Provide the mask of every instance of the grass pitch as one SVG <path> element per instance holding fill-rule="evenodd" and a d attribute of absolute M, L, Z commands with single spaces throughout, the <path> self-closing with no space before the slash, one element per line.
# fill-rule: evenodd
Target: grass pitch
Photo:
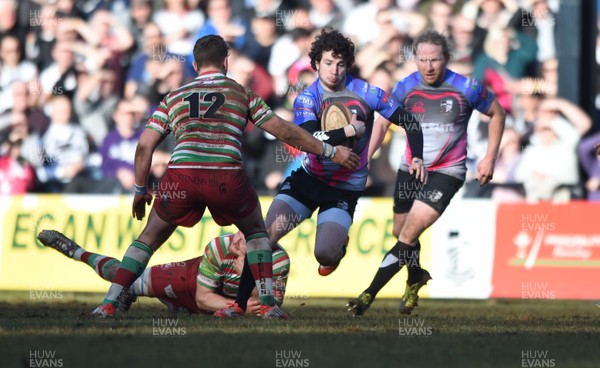
<path fill-rule="evenodd" d="M 195 367 L 199 368 L 238 367 L 362 367 L 578 367 L 600 367 L 600 308 L 587 301 L 523 300 L 463 301 L 449 300 L 420 300 L 420 306 L 408 317 L 398 315 L 398 300 L 380 299 L 363 317 L 352 317 L 345 310 L 345 299 L 322 299 L 288 300 L 283 307 L 293 318 L 287 321 L 263 321 L 257 318 L 246 318 L 235 320 L 218 320 L 210 316 L 170 314 L 158 301 L 148 299 L 135 303 L 130 312 L 111 320 L 92 320 L 87 316 L 102 296 L 93 294 L 59 293 L 33 296 L 29 293 L 3 292 L 0 296 L 0 367 Z"/>

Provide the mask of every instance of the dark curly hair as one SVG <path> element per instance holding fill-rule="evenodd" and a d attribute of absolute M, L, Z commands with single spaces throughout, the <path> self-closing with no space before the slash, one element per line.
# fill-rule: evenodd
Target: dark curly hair
<path fill-rule="evenodd" d="M 324 28 L 321 32 L 315 39 L 311 46 L 309 54 L 311 61 L 311 65 L 314 70 L 317 70 L 316 63 L 322 59 L 323 53 L 330 51 L 332 51 L 332 55 L 337 58 L 341 58 L 345 63 L 348 70 L 355 63 L 355 47 L 352 41 L 338 30 L 331 28 Z"/>

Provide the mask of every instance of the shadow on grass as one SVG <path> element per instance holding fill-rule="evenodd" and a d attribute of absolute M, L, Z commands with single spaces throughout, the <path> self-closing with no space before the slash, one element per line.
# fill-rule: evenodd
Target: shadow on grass
<path fill-rule="evenodd" d="M 253 317 L 234 320 L 219 320 L 207 315 L 175 315 L 153 302 L 136 303 L 130 312 L 111 320 L 97 320 L 87 317 L 95 303 L 76 297 L 66 297 L 59 301 L 34 303 L 16 300 L 0 302 L 0 367 L 54 366 L 59 367 L 153 367 L 173 366 L 194 367 L 370 367 L 600 367 L 600 312 L 592 303 L 579 301 L 467 301 L 423 300 L 413 316 L 400 316 L 397 311 L 398 300 L 379 300 L 363 317 L 350 317 L 344 310 L 344 299 L 311 299 L 286 303 L 285 308 L 294 318 L 288 321 L 264 321 Z"/>

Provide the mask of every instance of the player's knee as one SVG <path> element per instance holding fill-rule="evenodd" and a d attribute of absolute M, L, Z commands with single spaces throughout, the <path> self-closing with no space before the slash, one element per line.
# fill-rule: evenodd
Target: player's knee
<path fill-rule="evenodd" d="M 397 237 L 400 242 L 407 244 L 415 244 L 419 237 L 421 232 L 403 231 L 405 230 L 401 231 L 398 237 Z"/>
<path fill-rule="evenodd" d="M 421 234 L 422 231 L 419 230 L 419 227 L 411 226 L 407 227 L 404 227 L 399 233 L 398 237 L 397 237 L 399 241 L 408 244 L 414 244 Z"/>
<path fill-rule="evenodd" d="M 287 234 L 288 231 L 283 230 L 289 228 L 289 225 L 280 223 L 278 222 L 274 222 L 266 228 L 268 234 L 273 244 L 280 240 L 283 236 Z"/>
<path fill-rule="evenodd" d="M 269 233 L 275 229 L 276 227 L 275 225 L 276 221 L 276 217 L 271 214 L 272 213 L 267 213 L 267 215 L 264 222 L 266 228 Z"/>
<path fill-rule="evenodd" d="M 315 255 L 316 260 L 322 265 L 327 266 L 331 266 L 335 265 L 340 262 L 340 257 L 339 252 L 333 252 L 332 250 L 328 249 L 322 249 L 316 248 L 314 253 Z"/>
<path fill-rule="evenodd" d="M 423 233 L 427 227 L 423 224 L 415 222 L 409 223 L 407 222 L 402 228 L 399 234 L 398 239 L 402 242 L 408 244 L 414 244 Z"/>
<path fill-rule="evenodd" d="M 406 221 L 405 216 L 399 216 L 395 215 L 394 218 L 392 233 L 395 238 L 398 239 L 399 237 L 406 225 Z"/>

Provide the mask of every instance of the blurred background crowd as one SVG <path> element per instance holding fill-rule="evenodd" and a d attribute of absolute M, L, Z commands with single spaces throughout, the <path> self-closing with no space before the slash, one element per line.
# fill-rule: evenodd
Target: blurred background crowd
<path fill-rule="evenodd" d="M 487 117 L 475 112 L 469 125 L 469 167 L 472 173 L 461 195 L 468 197 L 488 197 L 498 201 L 600 199 L 600 161 L 592 146 L 600 140 L 596 117 L 558 95 L 557 16 L 559 0 L 278 0 L 0 0 L 0 195 L 35 193 L 131 193 L 134 184 L 133 163 L 136 143 L 146 121 L 165 94 L 194 78 L 191 50 L 196 39 L 207 34 L 219 34 L 233 45 L 227 74 L 265 99 L 280 116 L 292 121 L 292 103 L 297 94 L 316 79 L 307 55 L 314 36 L 322 27 L 337 27 L 353 39 L 357 47 L 356 64 L 350 72 L 387 91 L 400 79 L 415 71 L 410 42 L 423 30 L 431 27 L 450 37 L 454 51 L 448 68 L 484 82 L 496 95 L 508 114 L 493 184 L 481 190 L 473 179 L 478 159 L 486 152 Z M 276 141 L 250 123 L 244 135 L 244 156 L 247 172 L 260 194 L 273 194 L 282 180 L 299 163 L 300 153 Z M 393 128 L 372 161 L 367 196 L 391 195 L 405 139 L 401 128 Z M 174 142 L 169 138 L 161 146 L 153 159 L 152 176 L 155 183 L 162 177 Z M 600 38 L 596 49 L 596 62 L 600 64 Z"/>

